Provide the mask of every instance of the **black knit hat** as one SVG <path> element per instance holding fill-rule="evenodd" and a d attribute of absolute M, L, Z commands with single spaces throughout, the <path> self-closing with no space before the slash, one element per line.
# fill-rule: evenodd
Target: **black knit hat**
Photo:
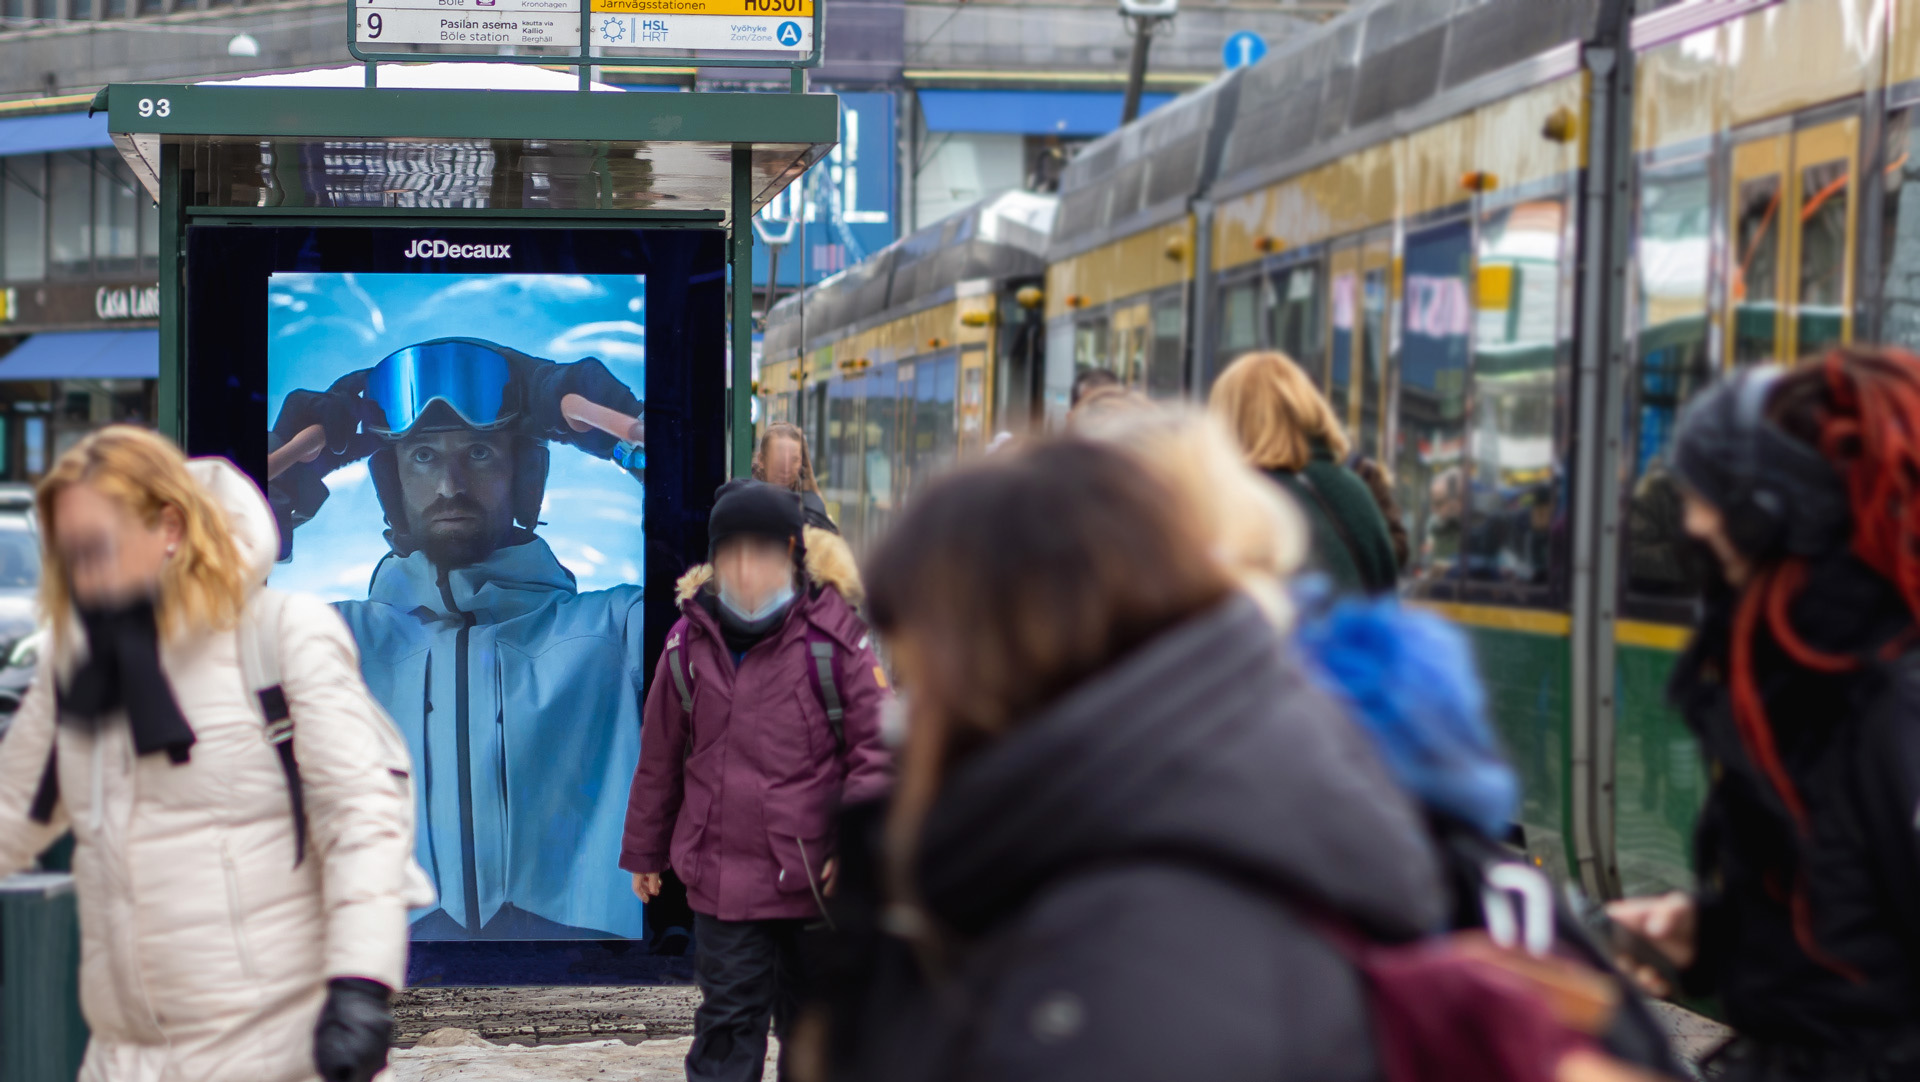
<path fill-rule="evenodd" d="M 719 487 L 709 521 L 710 555 L 727 539 L 741 535 L 752 535 L 779 541 L 792 540 L 797 553 L 801 544 L 804 519 L 799 495 L 787 488 L 753 480 L 737 479 Z"/>

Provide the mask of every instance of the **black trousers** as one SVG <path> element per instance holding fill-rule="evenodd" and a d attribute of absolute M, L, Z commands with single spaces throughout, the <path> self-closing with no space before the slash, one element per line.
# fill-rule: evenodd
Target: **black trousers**
<path fill-rule="evenodd" d="M 800 944 L 803 922 L 799 920 L 724 921 L 701 914 L 695 914 L 695 974 L 703 998 L 694 1018 L 694 1039 L 686 1060 L 687 1082 L 761 1082 L 770 1024 L 783 1043 L 798 1006 L 804 976 Z"/>

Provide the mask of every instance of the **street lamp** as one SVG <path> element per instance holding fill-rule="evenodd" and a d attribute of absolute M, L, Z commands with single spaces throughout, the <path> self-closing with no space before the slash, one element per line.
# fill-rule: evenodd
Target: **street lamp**
<path fill-rule="evenodd" d="M 229 56 L 240 57 L 258 57 L 260 53 L 260 44 L 250 33 L 241 32 L 230 39 L 227 45 L 227 52 Z"/>
<path fill-rule="evenodd" d="M 1161 24 L 1171 20 L 1177 14 L 1178 0 L 1119 0 L 1119 13 L 1132 23 L 1134 39 L 1123 109 L 1122 124 L 1129 123 L 1137 118 L 1146 74 L 1151 38 Z"/>

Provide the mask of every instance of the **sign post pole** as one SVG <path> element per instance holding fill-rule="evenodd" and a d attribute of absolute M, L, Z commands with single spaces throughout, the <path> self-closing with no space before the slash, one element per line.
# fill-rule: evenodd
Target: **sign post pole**
<path fill-rule="evenodd" d="M 753 392 L 751 366 L 752 334 L 752 271 L 753 259 L 752 150 L 736 145 L 731 156 L 731 287 L 730 336 L 732 367 L 729 408 L 731 440 L 732 474 L 736 479 L 750 476 L 754 435 L 751 414 Z"/>

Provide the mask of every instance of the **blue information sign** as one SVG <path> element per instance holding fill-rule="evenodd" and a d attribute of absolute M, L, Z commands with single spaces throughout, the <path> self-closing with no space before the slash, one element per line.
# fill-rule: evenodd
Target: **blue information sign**
<path fill-rule="evenodd" d="M 768 262 L 767 239 L 784 240 L 778 266 L 779 282 L 784 289 L 801 285 L 803 260 L 806 284 L 812 284 L 865 259 L 896 239 L 894 215 L 896 142 L 894 99 L 889 92 L 838 92 L 842 106 L 841 141 L 825 160 L 811 168 L 800 182 L 780 192 L 756 217 L 753 280 L 757 288 L 766 285 Z M 798 218 L 806 220 L 804 254 L 801 243 Z"/>
<path fill-rule="evenodd" d="M 1223 44 L 1223 57 L 1224 65 L 1228 70 L 1249 66 L 1259 61 L 1267 54 L 1268 48 L 1264 39 L 1256 33 L 1243 30 L 1230 35 Z"/>

